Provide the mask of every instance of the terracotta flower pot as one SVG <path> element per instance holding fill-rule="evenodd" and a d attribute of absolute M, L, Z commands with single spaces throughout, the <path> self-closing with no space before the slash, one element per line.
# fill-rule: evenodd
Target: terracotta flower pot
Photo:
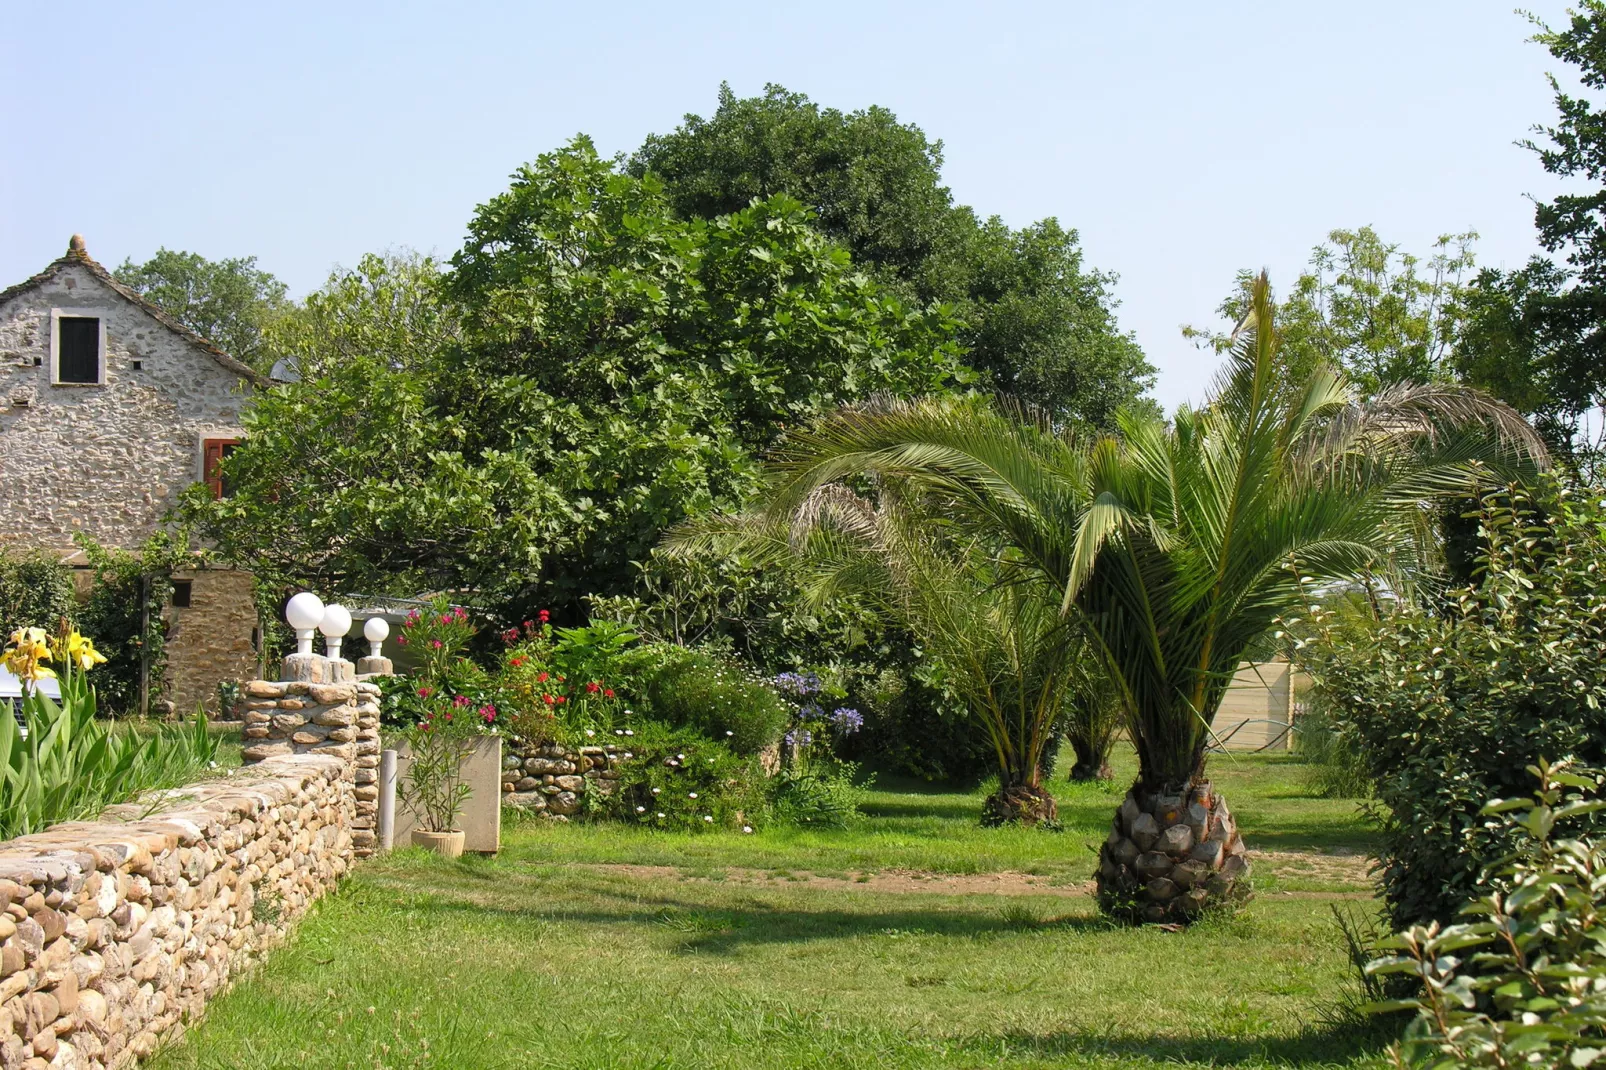
<path fill-rule="evenodd" d="M 433 832 L 415 828 L 411 835 L 412 845 L 426 848 L 449 859 L 460 858 L 464 851 L 465 833 L 460 830 L 445 832 Z"/>

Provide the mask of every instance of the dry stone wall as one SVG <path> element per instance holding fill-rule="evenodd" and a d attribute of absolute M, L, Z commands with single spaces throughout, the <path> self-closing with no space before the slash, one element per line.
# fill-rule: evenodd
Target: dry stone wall
<path fill-rule="evenodd" d="M 288 925 L 346 872 L 353 860 L 352 824 L 357 804 L 346 760 L 327 754 L 275 756 L 236 774 L 169 792 L 160 813 L 138 804 L 110 808 L 97 822 L 65 823 L 0 845 L 0 1068 L 125 1068 L 181 1031 L 253 956 L 283 939 Z"/>
<path fill-rule="evenodd" d="M 502 778 L 503 803 L 524 811 L 564 819 L 580 810 L 586 791 L 611 792 L 620 777 L 619 766 L 624 760 L 624 749 L 613 745 L 572 748 L 553 743 L 534 744 L 508 739 L 505 743 Z"/>
<path fill-rule="evenodd" d="M 379 726 L 379 685 L 357 678 L 352 662 L 315 655 L 292 655 L 284 660 L 282 681 L 255 680 L 245 684 L 244 741 L 243 759 L 249 763 L 292 754 L 328 755 L 345 763 L 354 788 L 355 812 L 350 826 L 357 857 L 371 856 L 377 846 L 378 776 L 381 748 Z"/>

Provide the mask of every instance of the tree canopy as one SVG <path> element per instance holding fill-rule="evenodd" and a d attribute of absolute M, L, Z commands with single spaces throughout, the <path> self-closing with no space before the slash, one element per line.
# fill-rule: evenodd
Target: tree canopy
<path fill-rule="evenodd" d="M 757 484 L 755 455 L 791 428 L 841 404 L 881 393 L 903 396 L 940 392 L 965 379 L 950 319 L 939 310 L 918 309 L 855 269 L 848 253 L 819 234 L 803 204 L 780 194 L 713 221 L 677 217 L 656 178 L 621 175 L 582 137 L 515 173 L 511 187 L 476 210 L 466 243 L 443 274 L 427 261 L 368 260 L 312 297 L 295 342 L 301 380 L 268 391 L 247 414 L 247 442 L 225 462 L 232 496 L 218 501 L 193 490 L 188 505 L 223 553 L 265 575 L 347 590 L 413 591 L 444 586 L 472 587 L 504 606 L 623 591 L 631 584 L 630 561 L 643 558 L 665 528 L 686 516 L 743 503 Z"/>
<path fill-rule="evenodd" d="M 1139 402 L 1155 375 L 1134 339 L 1116 324 L 1113 275 L 1084 266 L 1079 236 L 1051 218 L 1018 230 L 957 204 L 941 179 L 942 145 L 882 107 L 846 112 L 819 106 L 804 95 L 771 84 L 760 97 L 738 98 L 726 85 L 711 119 L 691 115 L 672 133 L 651 136 L 626 165 L 632 175 L 658 175 L 681 217 L 709 219 L 747 207 L 752 199 L 787 193 L 815 209 L 818 226 L 885 284 L 918 303 L 941 302 L 954 308 L 966 361 L 992 386 L 1050 411 L 1058 420 L 1109 429 L 1119 408 Z"/>
<path fill-rule="evenodd" d="M 265 338 L 270 326 L 294 308 L 284 284 L 272 274 L 257 267 L 254 256 L 211 261 L 196 253 L 161 248 L 148 260 L 138 265 L 128 258 L 113 273 L 118 280 L 233 357 L 266 373 L 273 363 Z"/>

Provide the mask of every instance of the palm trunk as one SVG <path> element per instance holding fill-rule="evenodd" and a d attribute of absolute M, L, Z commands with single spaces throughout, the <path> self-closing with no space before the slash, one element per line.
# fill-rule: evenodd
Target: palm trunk
<path fill-rule="evenodd" d="M 1101 850 L 1097 884 L 1100 907 L 1110 915 L 1134 922 L 1185 923 L 1210 908 L 1243 902 L 1250 894 L 1245 846 L 1223 796 L 1216 794 L 1200 767 L 1193 777 L 1151 790 L 1140 781 L 1134 784 L 1116 814 L 1111 832 Z"/>
<path fill-rule="evenodd" d="M 1030 826 L 1057 820 L 1057 805 L 1052 795 L 1042 788 L 1038 769 L 1034 761 L 1029 771 L 1008 766 L 1001 769 L 1000 788 L 984 801 L 982 824 L 989 826 L 1017 824 Z"/>

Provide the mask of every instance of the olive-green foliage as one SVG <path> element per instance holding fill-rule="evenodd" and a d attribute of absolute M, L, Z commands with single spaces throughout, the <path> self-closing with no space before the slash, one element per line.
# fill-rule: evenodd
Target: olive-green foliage
<path fill-rule="evenodd" d="M 36 555 L 12 556 L 8 554 L 0 558 L 0 640 L 22 627 L 40 627 L 53 634 L 62 618 L 72 618 L 77 609 L 71 567 L 56 560 Z"/>
<path fill-rule="evenodd" d="M 907 630 L 881 618 L 867 600 L 846 593 L 825 605 L 809 605 L 800 596 L 798 576 L 775 562 L 759 563 L 741 553 L 667 553 L 657 548 L 637 566 L 639 595 L 589 598 L 594 614 L 629 625 L 647 638 L 689 646 L 707 644 L 729 649 L 767 675 L 811 669 L 830 679 L 846 705 L 859 709 L 865 718 L 863 731 L 838 743 L 844 754 L 885 770 L 936 781 L 976 783 L 997 764 L 989 743 L 972 731 L 965 704 L 943 684 L 940 670 Z"/>
<path fill-rule="evenodd" d="M 92 637 L 107 662 L 95 670 L 95 684 L 100 709 L 116 716 L 138 711 L 142 657 L 148 677 L 149 694 L 160 696 L 166 679 L 166 621 L 163 611 L 172 591 L 171 572 L 183 550 L 174 551 L 183 544 L 158 536 L 136 553 L 106 549 L 86 540 L 82 542 L 94 576 L 86 600 L 76 607 L 72 619 L 81 632 Z"/>
<path fill-rule="evenodd" d="M 147 790 L 177 786 L 201 774 L 216 757 L 217 743 L 208 733 L 205 718 L 198 713 L 189 726 L 163 726 L 156 734 L 144 737 L 115 722 L 96 719 L 96 697 L 84 674 L 64 670 L 61 676 L 61 703 L 36 692 L 23 698 L 24 735 L 9 708 L 0 709 L 0 839 L 36 832 L 54 823 L 90 817 L 107 805 L 121 802 Z"/>
<path fill-rule="evenodd" d="M 598 815 L 654 829 L 703 830 L 736 828 L 756 822 L 764 808 L 763 777 L 753 758 L 741 756 L 696 729 L 645 722 L 627 739 L 632 758 L 620 765 L 621 778 L 611 793 L 587 792 L 587 801 Z"/>
<path fill-rule="evenodd" d="M 1077 233 L 1050 218 L 1017 230 L 956 203 L 941 180 L 942 146 L 880 106 L 851 112 L 821 107 L 801 94 L 770 84 L 762 96 L 741 99 L 723 85 L 712 117 L 690 116 L 672 133 L 650 136 L 627 165 L 631 174 L 660 176 L 675 209 L 685 218 L 711 219 L 746 208 L 752 200 L 786 193 L 815 209 L 819 228 L 888 285 L 922 303 L 937 301 L 951 305 L 963 324 L 959 336 L 968 362 L 988 384 L 1051 411 L 1057 419 L 1107 428 L 1120 408 L 1137 403 L 1154 373 L 1132 336 L 1118 328 L 1111 291 L 1116 276 L 1085 267 Z"/>
<path fill-rule="evenodd" d="M 754 670 L 718 653 L 651 642 L 623 652 L 615 659 L 615 671 L 632 702 L 640 702 L 634 712 L 673 727 L 692 729 L 727 746 L 736 754 L 751 755 L 777 742 L 786 728 L 789 712 L 785 703 Z"/>
<path fill-rule="evenodd" d="M 1379 950 L 1391 953 L 1368 964 L 1368 973 L 1377 977 L 1405 976 L 1420 987 L 1416 997 L 1377 1004 L 1378 1011 L 1413 1010 L 1418 1013 L 1392 1054 L 1396 1065 L 1422 1067 L 1587 1067 L 1606 1054 L 1600 1040 L 1606 1017 L 1606 851 L 1581 830 L 1600 824 L 1581 820 L 1606 808 L 1600 773 L 1561 762 L 1528 767 L 1540 780 L 1532 798 L 1493 799 L 1479 812 L 1480 819 L 1502 830 L 1495 838 L 1511 846 L 1515 857 L 1498 861 L 1460 912 L 1468 920 L 1445 926 L 1413 926 L 1381 944 Z"/>
<path fill-rule="evenodd" d="M 1479 812 L 1487 798 L 1525 795 L 1532 783 L 1525 767 L 1545 758 L 1572 756 L 1591 765 L 1606 765 L 1606 513 L 1599 493 L 1557 493 L 1545 496 L 1541 512 L 1530 497 L 1488 499 L 1482 519 L 1487 546 L 1479 584 L 1446 594 L 1442 608 L 1434 612 L 1409 604 L 1377 621 L 1316 614 L 1300 652 L 1343 732 L 1356 745 L 1375 790 L 1382 827 L 1382 883 L 1397 925 L 1448 920 L 1473 891 L 1482 868 L 1511 849 L 1513 828 L 1484 821 Z"/>
<path fill-rule="evenodd" d="M 160 248 L 148 261 L 137 265 L 129 258 L 113 272 L 118 280 L 233 357 L 266 374 L 274 363 L 264 336 L 275 321 L 293 313 L 285 285 L 272 274 L 257 267 L 254 256 L 211 261 L 195 253 Z"/>
<path fill-rule="evenodd" d="M 328 289 L 329 329 L 298 349 L 302 380 L 258 396 L 246 418 L 247 440 L 224 464 L 234 494 L 218 501 L 192 491 L 187 507 L 224 554 L 262 575 L 337 589 L 388 591 L 471 587 L 515 621 L 544 605 L 568 614 L 583 593 L 616 594 L 631 589 L 633 569 L 665 527 L 688 515 L 746 500 L 755 486 L 756 456 L 784 432 L 830 408 L 880 392 L 907 396 L 944 390 L 963 374 L 946 312 L 914 308 L 866 278 L 843 250 L 820 236 L 802 204 L 780 195 L 713 221 L 677 219 L 656 180 L 622 176 L 582 137 L 515 173 L 510 188 L 479 207 L 448 275 L 405 274 L 373 262 Z M 401 357 L 346 342 L 382 336 L 398 305 L 422 312 Z"/>

